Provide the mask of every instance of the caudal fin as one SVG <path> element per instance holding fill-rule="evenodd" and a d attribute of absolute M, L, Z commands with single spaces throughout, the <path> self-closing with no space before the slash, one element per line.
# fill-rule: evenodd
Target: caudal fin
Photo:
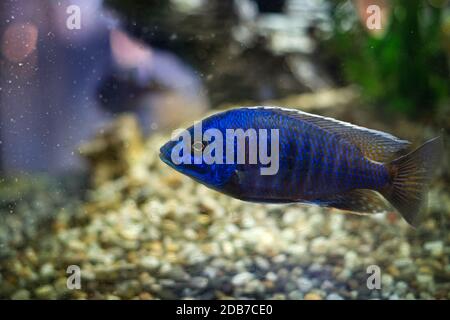
<path fill-rule="evenodd" d="M 408 223 L 413 226 L 417 226 L 420 221 L 421 213 L 426 210 L 428 185 L 433 173 L 441 158 L 443 147 L 443 142 L 441 137 L 437 137 L 426 142 L 422 146 L 408 154 L 396 159 L 387 165 L 391 176 L 391 182 L 387 187 L 380 191 L 383 195 L 399 212 Z"/>

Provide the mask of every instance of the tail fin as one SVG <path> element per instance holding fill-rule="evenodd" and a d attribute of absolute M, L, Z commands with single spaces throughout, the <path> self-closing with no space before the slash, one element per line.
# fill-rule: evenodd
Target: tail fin
<path fill-rule="evenodd" d="M 408 154 L 401 157 L 387 164 L 391 177 L 391 182 L 387 187 L 380 191 L 383 195 L 399 212 L 408 223 L 413 226 L 417 226 L 420 221 L 419 217 L 425 211 L 427 204 L 427 198 L 428 184 L 432 176 L 433 172 L 442 156 L 443 145 L 443 141 L 441 137 L 437 137 L 426 142 L 422 146 Z"/>

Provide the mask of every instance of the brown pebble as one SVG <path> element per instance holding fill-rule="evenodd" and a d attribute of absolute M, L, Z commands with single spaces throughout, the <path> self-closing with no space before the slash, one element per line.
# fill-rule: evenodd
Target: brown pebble
<path fill-rule="evenodd" d="M 322 300 L 322 298 L 319 294 L 311 292 L 309 293 L 307 293 L 304 297 L 305 300 Z"/>
<path fill-rule="evenodd" d="M 139 298 L 142 300 L 152 300 L 153 298 L 153 297 L 150 293 L 146 292 L 143 292 L 139 294 Z"/>
<path fill-rule="evenodd" d="M 396 266 L 392 265 L 390 265 L 387 269 L 388 273 L 394 277 L 398 277 L 400 274 L 400 272 Z"/>

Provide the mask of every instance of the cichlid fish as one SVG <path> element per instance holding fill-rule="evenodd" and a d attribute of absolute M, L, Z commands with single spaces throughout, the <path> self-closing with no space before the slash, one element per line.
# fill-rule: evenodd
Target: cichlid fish
<path fill-rule="evenodd" d="M 362 214 L 381 212 L 395 208 L 411 226 L 416 226 L 426 208 L 427 186 L 441 156 L 443 143 L 440 137 L 430 140 L 414 151 L 404 154 L 411 143 L 389 134 L 329 118 L 289 109 L 274 107 L 243 107 L 215 114 L 201 121 L 201 127 L 192 126 L 186 130 L 188 137 L 187 142 L 180 134 L 160 148 L 160 159 L 176 170 L 217 191 L 245 201 L 269 203 L 304 203 L 336 208 Z M 233 129 L 245 132 L 245 162 L 239 161 L 238 156 L 239 140 L 227 132 Z M 278 164 L 269 164 L 277 170 L 272 174 L 262 174 L 261 169 L 269 167 L 267 158 Z M 250 153 L 254 144 L 259 148 L 259 162 Z M 251 129 L 260 140 L 263 136 L 267 141 L 263 142 L 252 139 Z M 216 161 L 206 161 L 206 153 Z"/>

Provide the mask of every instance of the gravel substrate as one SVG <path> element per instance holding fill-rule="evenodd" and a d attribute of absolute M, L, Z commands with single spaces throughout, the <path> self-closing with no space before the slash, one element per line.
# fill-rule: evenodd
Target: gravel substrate
<path fill-rule="evenodd" d="M 113 127 L 83 150 L 92 166 L 93 186 L 84 202 L 75 207 L 68 203 L 58 203 L 55 212 L 40 232 L 31 233 L 28 240 L 22 242 L 2 240 L 2 256 L 0 262 L 0 298 L 29 299 L 60 299 L 169 299 L 174 298 L 197 299 L 259 298 L 264 299 L 365 299 L 369 298 L 396 299 L 450 299 L 450 237 L 447 231 L 449 218 L 450 198 L 444 187 L 434 187 L 430 193 L 430 212 L 420 228 L 413 230 L 393 213 L 365 216 L 342 214 L 336 210 L 298 205 L 263 205 L 242 202 L 210 190 L 179 174 L 158 160 L 158 150 L 167 137 L 154 136 L 144 144 L 130 118 L 122 118 L 128 125 L 126 130 Z M 71 290 L 66 287 L 68 265 L 78 265 L 81 269 L 81 290 Z M 381 289 L 367 289 L 367 269 L 370 265 L 378 265 L 381 271 Z M 9 211 L 3 209 L 2 214 L 7 215 Z"/>

